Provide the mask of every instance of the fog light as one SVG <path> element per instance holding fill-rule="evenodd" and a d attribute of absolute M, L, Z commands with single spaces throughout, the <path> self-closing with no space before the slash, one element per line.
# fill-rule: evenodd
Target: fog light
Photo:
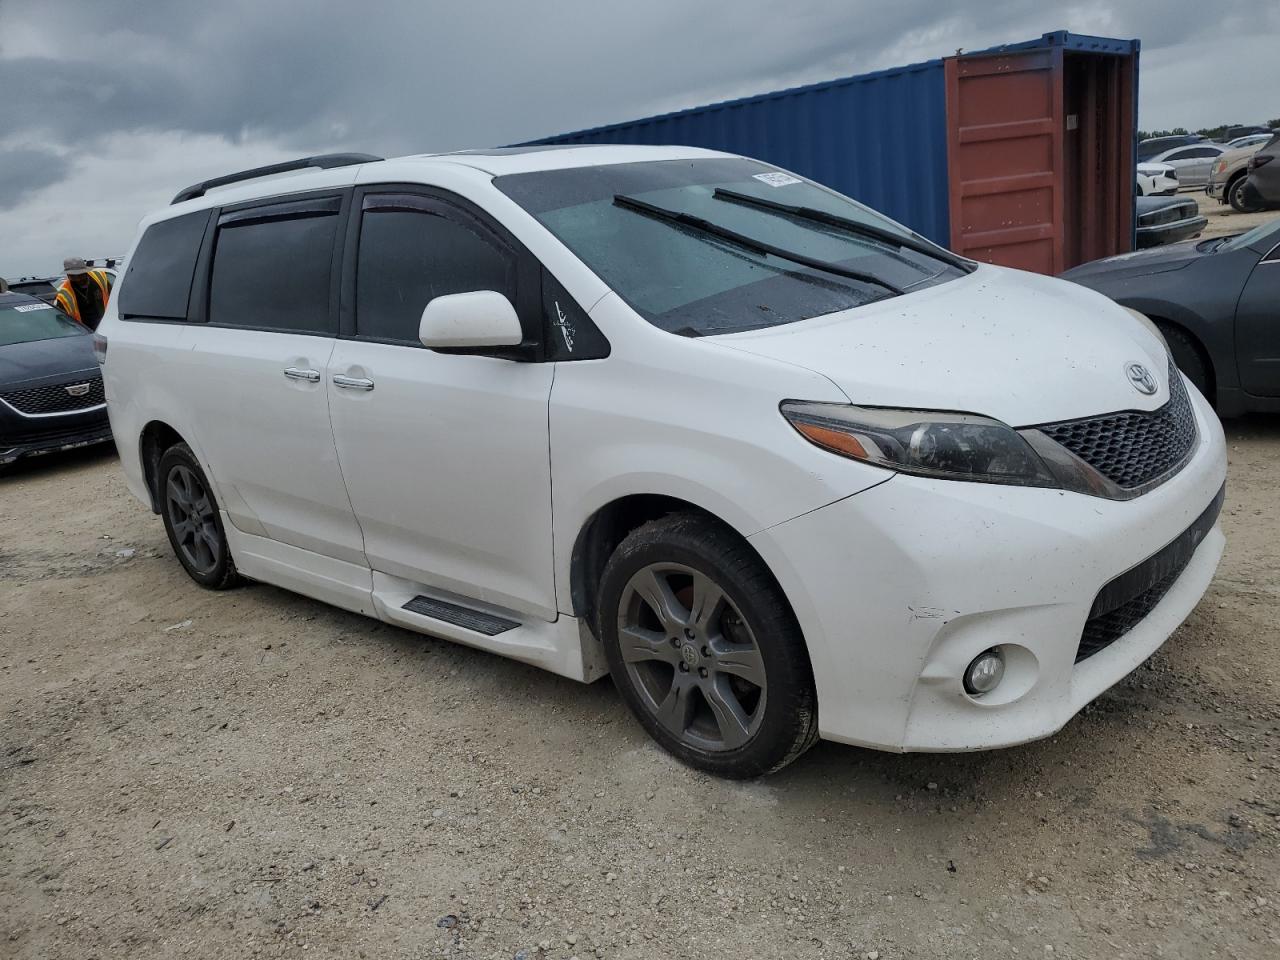
<path fill-rule="evenodd" d="M 965 671 L 963 680 L 965 691 L 972 696 L 980 696 L 993 690 L 1002 680 L 1005 668 L 1004 657 L 998 649 L 993 648 L 982 653 L 971 662 Z"/>

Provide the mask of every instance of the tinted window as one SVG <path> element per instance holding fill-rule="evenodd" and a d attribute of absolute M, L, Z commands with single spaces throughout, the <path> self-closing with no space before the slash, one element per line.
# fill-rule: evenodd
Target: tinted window
<path fill-rule="evenodd" d="M 394 199 L 370 196 L 365 203 L 376 208 L 364 210 L 360 232 L 356 285 L 356 324 L 358 336 L 417 344 L 420 318 L 429 300 L 444 295 L 483 290 L 497 290 L 515 302 L 515 258 L 461 213 L 455 218 L 447 206 L 418 198 Z"/>
<path fill-rule="evenodd" d="M 331 265 L 338 222 L 336 212 L 324 211 L 272 219 L 237 219 L 222 223 L 217 234 L 210 290 L 209 323 L 320 334 L 331 332 L 330 303 Z M 243 217 L 247 210 L 231 216 Z"/>
<path fill-rule="evenodd" d="M 192 279 L 202 240 L 212 211 L 206 210 L 155 223 L 146 229 L 129 263 L 125 282 L 119 293 L 119 312 L 122 317 L 130 316 L 182 320 L 187 318 Z"/>
<path fill-rule="evenodd" d="M 1189 149 L 1180 155 L 1184 158 L 1201 158 L 1216 157 L 1221 152 L 1213 148 L 1199 147 Z"/>

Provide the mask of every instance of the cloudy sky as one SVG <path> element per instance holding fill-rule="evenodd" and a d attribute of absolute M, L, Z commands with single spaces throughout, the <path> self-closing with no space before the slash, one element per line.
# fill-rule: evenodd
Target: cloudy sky
<path fill-rule="evenodd" d="M 1142 40 L 1140 124 L 1145 128 L 1260 122 L 1280 116 L 1273 66 L 1280 46 L 1280 4 L 1273 0 L 1066 1 L 1051 5 L 1039 0 L 701 0 L 595 0 L 427 2 L 411 0 L 0 0 L 0 276 L 57 271 L 64 255 L 100 256 L 126 252 L 139 218 L 191 182 L 247 167 L 329 150 L 358 150 L 386 156 L 506 143 L 849 74 L 1030 38 L 1057 29 Z"/>

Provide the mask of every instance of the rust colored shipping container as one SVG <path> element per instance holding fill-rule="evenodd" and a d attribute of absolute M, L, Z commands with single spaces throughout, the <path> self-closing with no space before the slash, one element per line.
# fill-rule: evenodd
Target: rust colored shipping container
<path fill-rule="evenodd" d="M 979 260 L 1053 275 L 1080 263 L 1132 249 L 1138 43 L 1051 33 L 1037 43 L 945 58 L 948 141 L 950 245 L 956 252 Z"/>

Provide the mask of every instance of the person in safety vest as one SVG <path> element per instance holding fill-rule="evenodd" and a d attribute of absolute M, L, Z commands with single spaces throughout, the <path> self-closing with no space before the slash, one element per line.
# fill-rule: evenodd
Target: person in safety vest
<path fill-rule="evenodd" d="M 64 271 L 67 278 L 57 286 L 56 304 L 61 310 L 91 330 L 96 329 L 104 313 L 109 297 L 113 281 L 112 276 L 104 271 L 90 269 L 83 258 L 71 257 L 64 260 Z"/>

